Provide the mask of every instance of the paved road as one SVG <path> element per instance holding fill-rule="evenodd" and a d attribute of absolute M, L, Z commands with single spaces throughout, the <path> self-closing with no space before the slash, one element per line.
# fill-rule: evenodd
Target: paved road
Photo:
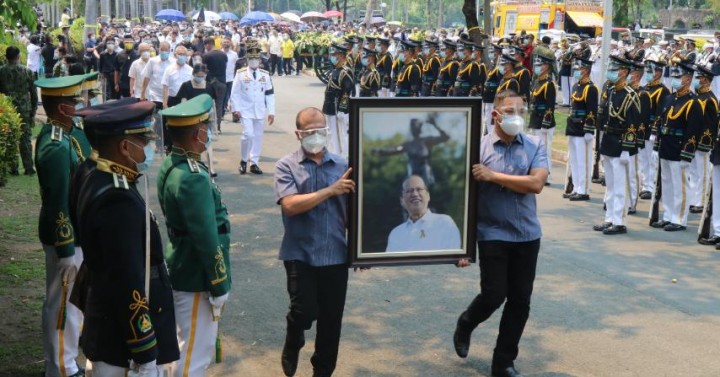
<path fill-rule="evenodd" d="M 571 203 L 562 200 L 559 179 L 540 194 L 539 209 L 544 232 L 532 309 L 516 366 L 528 376 L 558 377 L 617 376 L 720 376 L 720 252 L 695 242 L 698 215 L 693 215 L 687 232 L 671 233 L 647 227 L 648 201 L 641 201 L 637 215 L 629 216 L 628 235 L 604 236 L 591 230 L 591 225 L 602 220 L 602 187 L 594 185 L 591 202 Z M 295 113 L 305 106 L 321 106 L 323 86 L 312 77 L 276 77 L 277 123 L 266 129 L 262 163 L 263 176 L 237 174 L 241 126 L 227 121 L 215 146 L 217 177 L 232 218 L 232 241 L 231 259 L 234 288 L 221 325 L 225 362 L 211 367 L 211 376 L 283 376 L 279 361 L 284 335 L 287 300 L 284 270 L 276 255 L 283 230 L 278 207 L 273 201 L 272 174 L 275 161 L 300 146 L 293 134 Z M 469 359 L 461 360 L 454 353 L 451 340 L 456 318 L 479 290 L 478 266 L 462 269 L 447 265 L 377 269 L 351 274 L 336 377 L 447 376 L 487 376 L 499 321 L 499 312 L 474 332 Z M 312 375 L 309 359 L 312 353 L 314 332 L 309 331 L 296 376 L 307 377 Z M 565 170 L 556 164 L 552 174 L 561 177 Z"/>

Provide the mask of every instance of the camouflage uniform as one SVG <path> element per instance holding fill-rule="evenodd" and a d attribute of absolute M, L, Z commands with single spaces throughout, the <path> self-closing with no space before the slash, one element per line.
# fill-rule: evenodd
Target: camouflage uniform
<path fill-rule="evenodd" d="M 20 154 L 26 174 L 34 174 L 33 164 L 32 147 L 31 137 L 34 117 L 36 112 L 38 100 L 37 95 L 33 81 L 33 75 L 31 71 L 24 66 L 13 63 L 8 63 L 0 67 L 0 92 L 11 98 L 13 103 L 21 117 L 23 123 L 21 136 L 19 142 L 19 148 Z M 18 161 L 15 155 L 9 165 L 13 174 L 18 174 Z"/>

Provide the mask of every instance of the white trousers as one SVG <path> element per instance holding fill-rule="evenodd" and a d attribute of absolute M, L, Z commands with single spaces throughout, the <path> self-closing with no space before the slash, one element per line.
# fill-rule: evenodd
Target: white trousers
<path fill-rule="evenodd" d="M 347 158 L 349 154 L 348 145 L 348 126 L 349 114 L 338 112 L 337 115 L 326 115 L 327 122 L 329 129 L 329 141 L 328 146 L 330 151 Z"/>
<path fill-rule="evenodd" d="M 686 226 L 687 224 L 689 205 L 687 193 L 687 174 L 686 169 L 682 169 L 679 161 L 673 161 L 660 159 L 661 169 L 662 196 L 663 220 L 679 225 Z"/>
<path fill-rule="evenodd" d="M 264 130 L 265 119 L 242 118 L 243 130 L 241 138 L 241 157 L 242 161 L 250 162 L 252 164 L 258 164 L 262 146 L 262 142 Z"/>
<path fill-rule="evenodd" d="M 657 152 L 653 150 L 654 138 L 651 140 L 645 140 L 645 147 L 639 151 L 639 173 L 641 180 L 641 187 L 640 191 L 647 191 L 652 193 L 655 191 L 656 183 L 656 176 L 658 164 L 658 156 Z"/>
<path fill-rule="evenodd" d="M 196 377 L 203 376 L 215 357 L 215 346 L 218 333 L 218 326 L 219 322 L 213 321 L 212 308 L 209 301 L 209 296 L 207 292 L 189 292 L 173 291 L 178 341 L 180 352 L 180 358 L 175 365 L 174 372 L 174 377 Z"/>
<path fill-rule="evenodd" d="M 720 236 L 720 166 L 714 165 L 712 167 L 712 232 L 711 236 Z"/>
<path fill-rule="evenodd" d="M 568 136 L 568 143 L 569 157 L 568 162 L 570 165 L 570 170 L 574 187 L 573 192 L 584 195 L 589 194 L 590 182 L 593 162 L 592 157 L 592 144 L 585 143 L 585 137 L 572 136 Z"/>
<path fill-rule="evenodd" d="M 571 91 L 572 87 L 570 83 L 572 79 L 568 76 L 560 76 L 561 88 L 561 98 L 558 102 L 563 105 L 570 105 L 570 99 Z"/>
<path fill-rule="evenodd" d="M 483 131 L 483 135 L 492 133 L 494 129 L 494 125 L 492 123 L 492 111 L 494 107 L 493 103 L 483 103 L 482 108 L 482 114 Z"/>
<path fill-rule="evenodd" d="M 709 153 L 697 150 L 688 171 L 688 203 L 692 206 L 701 206 L 705 196 L 708 180 L 710 179 L 711 165 L 709 161 Z"/>
<path fill-rule="evenodd" d="M 539 136 L 545 145 L 546 149 L 548 165 L 548 171 L 549 173 L 548 178 L 548 182 L 550 182 L 550 175 L 552 164 L 551 159 L 552 161 L 552 146 L 555 128 L 541 129 L 531 129 L 530 132 L 534 135 Z"/>
<path fill-rule="evenodd" d="M 112 365 L 102 362 L 93 362 L 92 364 L 88 363 L 88 368 L 86 371 L 86 376 L 91 377 L 127 377 L 128 369 Z M 170 376 L 170 371 L 171 369 L 169 365 L 157 365 L 157 376 L 163 377 Z"/>
<path fill-rule="evenodd" d="M 53 246 L 42 244 L 45 255 L 46 281 L 46 294 L 42 310 L 43 339 L 45 364 L 45 377 L 69 376 L 79 371 L 76 361 L 78 354 L 79 339 L 83 318 L 82 312 L 68 301 L 74 284 L 75 276 L 83 259 L 82 249 L 76 246 L 73 261 L 75 269 L 64 276 L 59 273 L 57 252 Z"/>
<path fill-rule="evenodd" d="M 638 174 L 639 166 L 639 161 L 638 154 L 632 155 L 628 167 L 628 195 L 629 207 L 635 209 L 637 205 L 639 194 L 639 190 L 638 190 L 640 179 Z"/>
<path fill-rule="evenodd" d="M 628 206 L 629 188 L 627 184 L 629 177 L 629 171 L 628 166 L 632 163 L 632 159 L 627 167 L 621 163 L 619 157 L 614 157 L 602 156 L 602 160 L 605 168 L 605 176 L 606 188 L 605 201 L 606 207 L 605 218 L 605 222 L 609 222 L 615 225 L 622 225 L 625 217 Z"/>

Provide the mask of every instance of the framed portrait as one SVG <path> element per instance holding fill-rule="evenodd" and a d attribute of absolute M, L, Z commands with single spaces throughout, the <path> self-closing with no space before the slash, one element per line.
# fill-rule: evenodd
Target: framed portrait
<path fill-rule="evenodd" d="M 349 234 L 350 263 L 355 266 L 403 265 L 453 263 L 462 258 L 475 259 L 476 241 L 475 217 L 476 211 L 476 195 L 475 182 L 471 174 L 471 166 L 478 162 L 481 124 L 481 101 L 476 98 L 351 98 L 350 103 L 350 163 L 353 179 L 356 183 L 356 194 L 352 197 Z"/>

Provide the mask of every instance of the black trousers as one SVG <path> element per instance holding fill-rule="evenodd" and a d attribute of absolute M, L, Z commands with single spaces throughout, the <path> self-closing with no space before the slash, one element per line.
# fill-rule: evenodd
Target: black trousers
<path fill-rule="evenodd" d="M 540 244 L 540 239 L 528 242 L 478 241 L 481 293 L 476 296 L 467 309 L 460 317 L 457 325 L 468 331 L 472 330 L 491 316 L 501 305 L 505 303 L 500 323 L 499 332 L 492 362 L 492 370 L 497 372 L 513 365 L 518 353 L 519 342 L 529 315 L 531 298 Z"/>
<path fill-rule="evenodd" d="M 271 76 L 275 74 L 276 70 L 278 74 L 281 77 L 283 73 L 282 74 L 281 60 L 280 56 L 275 54 L 270 54 L 270 58 L 269 63 L 270 67 L 269 71 Z"/>
<path fill-rule="evenodd" d="M 287 75 L 291 75 L 293 68 L 293 64 L 292 66 L 293 60 L 293 58 L 287 58 L 283 57 L 282 60 L 282 62 L 284 70 L 284 74 Z"/>
<path fill-rule="evenodd" d="M 287 315 L 287 335 L 286 342 L 289 346 L 299 348 L 303 346 L 304 331 L 311 328 L 313 321 L 317 320 L 317 331 L 315 345 L 315 351 L 311 359 L 315 376 L 331 376 L 336 366 L 347 289 L 348 269 L 346 265 L 338 265 L 315 267 L 300 261 L 284 261 L 287 277 L 287 288 L 290 299 L 289 311 Z"/>

